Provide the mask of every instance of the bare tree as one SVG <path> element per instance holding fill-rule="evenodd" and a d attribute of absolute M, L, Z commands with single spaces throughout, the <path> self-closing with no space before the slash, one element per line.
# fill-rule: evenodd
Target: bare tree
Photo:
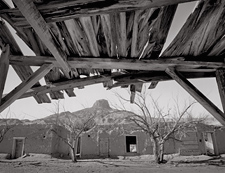
<path fill-rule="evenodd" d="M 78 142 L 79 138 L 83 132 L 89 130 L 95 126 L 95 122 L 94 120 L 96 113 L 93 112 L 93 113 L 89 115 L 85 115 L 81 117 L 80 116 L 78 117 L 75 115 L 71 115 L 71 113 L 70 112 L 66 112 L 64 106 L 59 104 L 61 103 L 58 101 L 55 105 L 56 115 L 55 124 L 59 126 L 63 127 L 68 130 L 69 133 L 65 136 L 62 136 L 59 131 L 58 128 L 51 128 L 50 130 L 54 133 L 63 141 L 69 146 L 71 153 L 71 158 L 73 162 L 77 162 L 77 150 Z M 62 106 L 64 111 L 60 113 L 60 106 Z"/>
<path fill-rule="evenodd" d="M 153 98 L 151 94 L 148 93 L 146 88 L 143 88 L 141 93 L 136 93 L 136 98 L 131 100 L 140 112 L 138 114 L 134 113 L 126 118 L 132 122 L 138 127 L 146 133 L 149 137 L 153 144 L 153 152 L 156 163 L 164 163 L 164 146 L 165 142 L 171 138 L 175 140 L 181 140 L 181 136 L 185 134 L 186 129 L 195 123 L 201 120 L 190 119 L 190 115 L 189 111 L 195 102 L 190 103 L 185 105 L 181 110 L 180 105 L 177 100 L 174 99 L 175 104 L 172 107 L 170 106 L 166 109 L 159 106 L 158 100 Z M 120 102 L 123 106 L 119 108 L 125 109 L 124 102 L 130 102 L 130 99 L 127 99 L 117 93 L 115 93 Z M 188 115 L 189 119 L 183 118 Z M 116 107 L 118 108 L 118 103 Z M 133 94 L 135 93 L 130 93 Z"/>
<path fill-rule="evenodd" d="M 8 123 L 9 119 L 9 117 L 8 117 L 10 114 L 10 108 L 9 108 L 6 114 L 5 118 L 3 118 L 1 114 L 0 114 L 2 118 L 2 124 L 0 128 L 0 144 L 2 142 L 5 136 L 10 129 L 14 127 L 14 125 Z"/>

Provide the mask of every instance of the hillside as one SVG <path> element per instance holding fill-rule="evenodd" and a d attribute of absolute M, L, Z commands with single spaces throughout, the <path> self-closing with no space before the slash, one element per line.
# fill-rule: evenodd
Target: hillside
<path fill-rule="evenodd" d="M 44 118 L 35 120 L 29 123 L 48 124 L 53 124 L 57 122 L 58 121 L 64 122 L 69 121 L 76 122 L 80 122 L 80 121 L 89 119 L 91 117 L 95 117 L 93 118 L 95 122 L 95 123 L 101 125 L 105 124 L 118 123 L 125 123 L 125 116 L 126 116 L 131 113 L 127 111 L 124 111 L 113 109 L 109 106 L 109 104 L 107 100 L 102 99 L 95 102 L 92 107 L 83 109 L 75 112 L 71 112 L 67 111 L 66 112 L 62 112 L 59 114 L 53 114 Z"/>

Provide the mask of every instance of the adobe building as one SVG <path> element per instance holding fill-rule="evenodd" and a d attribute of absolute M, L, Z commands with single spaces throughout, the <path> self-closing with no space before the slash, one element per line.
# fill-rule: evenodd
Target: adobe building
<path fill-rule="evenodd" d="M 50 130 L 52 128 L 56 129 L 58 134 L 62 136 L 68 133 L 64 128 L 55 125 L 47 124 L 20 124 L 14 126 L 8 131 L 4 137 L 3 141 L 0 144 L 0 153 L 3 153 L 10 154 L 10 158 L 14 159 L 19 157 L 25 154 L 26 153 L 33 153 L 48 154 L 56 157 L 61 156 L 66 157 L 65 154 L 69 155 L 69 151 L 68 146 L 59 138 L 60 137 Z M 4 127 L 0 126 L 0 129 Z"/>
<path fill-rule="evenodd" d="M 116 158 L 119 156 L 135 156 L 147 154 L 153 154 L 153 145 L 149 138 L 143 131 L 134 129 L 131 130 L 127 125 L 122 125 L 118 126 L 112 125 L 100 125 L 89 131 L 82 134 L 81 139 L 80 158 L 92 158 L 107 157 Z M 176 142 L 170 138 L 165 144 L 165 154 L 178 153 L 182 142 Z"/>
<path fill-rule="evenodd" d="M 80 153 L 79 154 L 81 158 L 91 158 L 108 157 L 115 158 L 119 156 L 135 156 L 149 154 L 153 154 L 153 145 L 148 136 L 144 132 L 140 130 L 130 129 L 125 125 L 116 126 L 114 125 L 99 125 L 87 132 L 83 133 L 80 140 L 79 149 Z M 223 140 L 225 135 L 225 128 L 206 125 L 204 124 L 198 124 L 195 129 L 188 131 L 186 135 L 179 141 L 172 138 L 165 142 L 165 154 L 171 154 L 178 153 L 181 155 L 199 155 L 203 154 L 208 155 L 217 155 L 225 153 L 225 141 Z"/>
<path fill-rule="evenodd" d="M 108 124 L 109 125 L 98 125 L 94 128 L 88 131 L 83 133 L 79 139 L 77 147 L 77 154 L 81 159 L 96 158 L 108 158 L 106 157 L 116 158 L 119 156 L 135 156 L 149 154 L 153 154 L 153 145 L 148 136 L 141 130 L 127 124 L 112 125 Z M 68 146 L 59 136 L 66 136 L 70 133 L 62 127 L 50 124 L 19 124 L 9 130 L 0 144 L 0 153 L 6 153 L 11 155 L 11 158 L 17 158 L 27 153 L 31 153 L 48 154 L 54 157 L 70 158 L 70 150 Z M 225 153 L 225 141 L 223 140 L 225 135 L 225 128 L 206 125 L 202 124 L 198 124 L 195 129 L 189 130 L 185 136 L 179 141 L 175 140 L 172 138 L 165 143 L 165 154 L 169 154 L 180 153 L 180 155 L 199 155 L 203 154 L 210 155 L 217 155 Z M 57 134 L 51 131 L 52 127 L 56 130 Z"/>

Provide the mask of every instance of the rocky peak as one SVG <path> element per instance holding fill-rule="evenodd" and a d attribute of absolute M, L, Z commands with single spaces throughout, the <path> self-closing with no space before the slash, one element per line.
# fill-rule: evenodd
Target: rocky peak
<path fill-rule="evenodd" d="M 107 100 L 103 99 L 99 100 L 98 100 L 94 103 L 93 108 L 98 108 L 111 109 Z"/>

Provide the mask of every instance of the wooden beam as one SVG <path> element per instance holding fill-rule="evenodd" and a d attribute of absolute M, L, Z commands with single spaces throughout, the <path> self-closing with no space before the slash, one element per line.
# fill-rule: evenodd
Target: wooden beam
<path fill-rule="evenodd" d="M 43 1 L 44 3 L 40 3 L 37 7 L 41 14 L 44 14 L 45 20 L 50 23 L 53 22 L 57 22 L 84 16 L 96 15 L 101 14 L 107 14 L 111 13 L 135 10 L 139 9 L 143 9 L 159 7 L 182 3 L 196 1 L 194 0 L 140 0 L 104 0 L 105 1 L 99 0 L 69 0 L 65 1 L 53 1 L 50 3 L 46 3 Z M 26 21 L 22 17 L 18 11 L 18 9 L 14 9 L 10 10 L 5 10 L 1 12 L 4 13 L 8 13 L 12 15 L 15 19 L 16 25 L 24 27 L 29 26 Z"/>
<path fill-rule="evenodd" d="M 134 70 L 161 71 L 165 71 L 165 69 L 171 66 L 177 66 L 177 70 L 191 72 L 189 71 L 204 72 L 215 71 L 215 69 L 221 68 L 225 68 L 225 63 L 221 62 L 215 62 L 193 61 L 174 60 L 162 59 L 153 60 L 143 59 L 140 60 L 136 59 L 118 59 L 105 57 L 97 58 L 91 57 L 87 58 L 75 57 L 68 57 L 68 61 L 67 61 L 70 65 L 70 66 L 74 68 L 99 69 L 129 69 Z M 10 58 L 10 64 L 22 65 L 39 66 L 43 65 L 44 64 L 53 63 L 58 67 L 60 66 L 53 57 L 45 56 L 15 56 L 11 55 Z"/>
<path fill-rule="evenodd" d="M 225 23 L 225 14 L 224 12 L 225 0 L 214 0 L 213 2 L 208 0 L 201 0 L 196 7 L 194 11 L 190 15 L 184 24 L 179 32 L 174 39 L 166 49 L 162 55 L 166 57 L 183 56 L 189 56 L 208 55 L 213 56 L 221 54 L 224 52 L 224 47 L 220 44 L 223 44 L 224 33 L 223 31 Z"/>
<path fill-rule="evenodd" d="M 216 79 L 219 92 L 223 108 L 224 112 L 225 110 L 225 70 L 223 69 L 218 69 L 216 72 Z"/>
<path fill-rule="evenodd" d="M 194 86 L 181 74 L 177 71 L 171 68 L 167 68 L 166 71 L 167 74 L 172 78 L 179 84 L 194 98 L 210 113 L 223 125 L 225 126 L 225 116 L 223 112 L 215 105 L 206 97 Z"/>
<path fill-rule="evenodd" d="M 47 64 L 49 65 L 44 65 L 40 67 L 37 71 L 35 71 L 33 75 L 28 78 L 28 79 L 24 81 L 17 87 L 4 97 L 3 96 L 2 101 L 0 107 L 0 113 L 5 109 L 17 99 L 22 95 L 36 83 L 48 73 L 54 66 L 53 64 Z"/>
<path fill-rule="evenodd" d="M 2 52 L 0 56 L 0 106 L 1 104 L 2 96 L 6 80 L 9 66 L 9 56 L 10 50 L 9 45 L 4 46 L 0 38 L 0 47 L 2 50 Z"/>
<path fill-rule="evenodd" d="M 10 54 L 17 55 L 23 55 L 21 50 L 19 46 L 14 38 L 12 34 L 4 22 L 5 21 L 0 21 L 0 36 L 4 45 L 9 44 L 10 48 Z M 31 75 L 33 74 L 33 71 L 31 67 L 24 64 L 22 65 L 18 65 L 14 64 L 16 65 L 12 65 L 12 67 L 15 71 L 18 76 L 21 80 L 22 81 L 26 80 Z M 51 101 L 47 95 L 39 95 L 38 97 L 34 97 L 36 101 L 40 104 L 41 103 L 50 103 Z M 41 86 L 40 85 L 40 83 L 38 81 L 33 87 Z"/>
<path fill-rule="evenodd" d="M 33 28 L 39 37 L 49 50 L 55 58 L 58 63 L 62 69 L 64 73 L 67 78 L 71 78 L 71 72 L 72 72 L 69 66 L 66 61 L 67 57 L 65 53 L 62 51 L 61 46 L 56 40 L 54 34 L 49 27 L 40 13 L 34 4 L 33 1 L 29 0 L 14 0 L 13 2 L 16 4 L 18 8 L 21 12 L 28 22 Z"/>
<path fill-rule="evenodd" d="M 54 84 L 53 82 L 51 86 L 44 86 L 33 88 L 32 88 L 21 96 L 19 99 L 20 99 L 36 95 L 45 94 L 43 93 L 48 93 L 56 91 L 68 89 L 73 88 L 79 88 L 85 86 L 101 83 L 108 82 L 106 81 L 111 81 L 112 78 L 119 75 L 118 73 L 115 73 L 111 75 L 97 76 L 89 77 L 78 79 L 72 79 L 67 81 L 55 83 Z"/>
<path fill-rule="evenodd" d="M 159 82 L 160 81 L 152 81 L 149 87 L 147 88 L 150 89 L 154 89 L 157 85 Z"/>

